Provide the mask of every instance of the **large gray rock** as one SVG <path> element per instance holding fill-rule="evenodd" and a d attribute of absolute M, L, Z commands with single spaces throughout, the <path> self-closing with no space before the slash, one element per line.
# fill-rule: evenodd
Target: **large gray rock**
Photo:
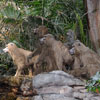
<path fill-rule="evenodd" d="M 35 96 L 31 99 L 34 100 L 79 100 L 72 97 L 67 97 L 63 95 L 53 94 L 49 94 L 47 95 L 43 95 Z"/>
<path fill-rule="evenodd" d="M 76 92 L 76 90 L 73 94 L 73 97 L 76 98 L 82 99 L 85 98 L 89 98 L 93 97 L 93 94 L 91 93 L 84 93 Z"/>
<path fill-rule="evenodd" d="M 86 98 L 83 98 L 83 100 L 100 100 L 100 96 L 96 96 L 98 97 L 94 97 L 88 98 L 90 97 Z"/>
<path fill-rule="evenodd" d="M 84 82 L 78 79 L 77 79 L 71 75 L 68 74 L 62 71 L 52 71 L 52 72 L 40 74 L 31 79 L 25 79 L 22 83 L 21 87 L 19 88 L 23 91 L 23 95 L 26 96 L 30 96 L 33 98 L 30 100 L 99 100 L 100 96 L 98 93 L 97 95 L 92 93 L 87 92 L 87 91 L 84 84 L 85 84 Z M 21 98 L 21 100 L 25 100 L 25 98 Z"/>
<path fill-rule="evenodd" d="M 39 89 L 34 89 L 38 92 L 36 93 L 41 95 L 44 94 L 63 94 L 69 97 L 70 96 L 71 97 L 73 92 L 73 88 L 68 86 L 52 86 L 48 87 L 44 87 Z"/>
<path fill-rule="evenodd" d="M 40 74 L 34 77 L 32 81 L 32 83 L 33 87 L 37 89 L 38 88 L 46 87 L 53 86 L 70 86 L 81 85 L 85 85 L 83 84 L 85 83 L 80 80 L 73 77 L 73 76 L 66 73 L 62 71 L 52 71 L 52 72 Z"/>

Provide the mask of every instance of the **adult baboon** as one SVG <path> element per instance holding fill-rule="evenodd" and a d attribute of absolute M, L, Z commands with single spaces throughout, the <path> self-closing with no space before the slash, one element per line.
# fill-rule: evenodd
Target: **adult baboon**
<path fill-rule="evenodd" d="M 68 47 L 67 49 L 61 41 L 54 40 L 56 39 L 52 36 L 54 35 L 48 34 L 46 35 L 42 38 L 40 39 L 41 43 L 45 44 L 47 47 L 52 48 L 50 49 L 54 52 L 54 56 L 56 63 L 56 64 L 59 70 L 66 70 L 65 65 L 67 64 L 68 66 L 71 62 L 72 64 L 73 59 L 68 50 Z"/>
<path fill-rule="evenodd" d="M 97 54 L 92 50 L 87 47 L 81 42 L 77 40 L 73 45 L 73 48 L 69 51 L 71 51 L 72 54 L 73 52 L 74 57 L 75 61 L 74 59 L 73 70 L 70 72 L 74 75 L 79 77 L 82 76 L 86 76 L 84 77 L 89 78 L 94 75 L 95 75 L 97 71 L 100 71 L 100 56 Z"/>

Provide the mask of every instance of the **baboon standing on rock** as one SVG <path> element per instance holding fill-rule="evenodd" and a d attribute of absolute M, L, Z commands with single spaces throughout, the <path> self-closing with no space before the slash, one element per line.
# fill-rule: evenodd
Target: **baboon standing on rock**
<path fill-rule="evenodd" d="M 15 76 L 20 76 L 21 75 L 24 68 L 30 69 L 29 70 L 29 75 L 31 75 L 32 77 L 33 71 L 33 67 L 34 63 L 38 57 L 38 55 L 34 57 L 28 62 L 27 61 L 27 56 L 33 52 L 26 50 L 25 50 L 21 48 L 19 48 L 13 43 L 9 43 L 7 44 L 5 49 L 3 49 L 4 52 L 8 52 L 12 58 L 14 63 L 17 67 L 17 70 Z"/>

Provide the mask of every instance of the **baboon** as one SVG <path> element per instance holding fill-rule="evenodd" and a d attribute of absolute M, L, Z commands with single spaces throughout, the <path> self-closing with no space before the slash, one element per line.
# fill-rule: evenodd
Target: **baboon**
<path fill-rule="evenodd" d="M 65 43 L 63 44 L 70 49 L 71 49 L 73 44 L 75 41 L 75 35 L 74 31 L 69 29 L 67 33 L 66 32 L 67 37 L 66 38 L 67 42 Z"/>
<path fill-rule="evenodd" d="M 44 35 L 48 34 L 48 28 L 45 26 L 39 26 L 38 28 L 34 29 L 34 36 L 35 34 L 38 38 L 42 38 Z"/>
<path fill-rule="evenodd" d="M 36 74 L 40 73 L 46 71 L 44 72 L 49 72 L 53 70 L 58 70 L 55 59 L 53 49 L 52 51 L 51 47 L 49 47 L 43 44 L 43 47 L 41 53 L 38 58 L 36 64 L 36 71 L 35 69 Z"/>
<path fill-rule="evenodd" d="M 65 65 L 67 64 L 68 65 L 72 63 L 73 59 L 68 50 L 68 47 L 67 49 L 61 41 L 54 40 L 56 39 L 52 36 L 54 35 L 49 34 L 45 34 L 47 35 L 44 35 L 44 37 L 40 39 L 41 43 L 46 45 L 47 47 L 51 48 L 54 54 L 55 62 L 56 60 L 56 65 L 59 70 L 66 70 Z"/>
<path fill-rule="evenodd" d="M 41 53 L 43 46 L 42 44 L 41 46 L 39 39 L 43 37 L 44 35 L 48 34 L 48 28 L 45 26 L 39 26 L 38 28 L 34 29 L 34 34 L 37 38 L 37 39 L 36 43 L 37 47 L 34 51 L 35 52 L 33 52 L 28 56 L 27 60 L 28 60 L 35 56 L 39 54 L 41 54 Z"/>
<path fill-rule="evenodd" d="M 33 73 L 33 65 L 36 60 L 38 57 L 38 55 L 33 58 L 28 62 L 27 61 L 27 56 L 33 52 L 26 50 L 25 50 L 21 48 L 19 48 L 13 43 L 9 43 L 7 44 L 5 49 L 3 49 L 4 52 L 8 52 L 12 58 L 15 65 L 17 65 L 17 70 L 15 76 L 20 76 L 24 68 L 27 67 L 29 70 L 29 75 L 32 75 Z"/>
<path fill-rule="evenodd" d="M 36 42 L 38 43 L 36 43 L 37 45 L 36 51 L 35 49 L 34 52 L 31 53 L 27 58 L 27 60 L 32 59 L 34 56 L 39 55 L 40 56 L 39 59 L 38 58 L 35 65 L 37 66 L 34 66 L 35 70 L 36 75 L 37 74 L 41 72 L 42 70 L 43 72 L 43 68 L 38 66 L 46 66 L 45 71 L 50 71 L 54 69 L 57 69 L 56 66 L 55 60 L 53 56 L 53 50 L 52 52 L 51 48 L 47 47 L 46 45 L 42 44 L 41 43 L 39 40 L 39 39 L 43 37 L 44 35 L 48 34 L 48 28 L 45 26 L 39 26 L 38 28 L 34 29 L 34 34 L 37 38 L 38 39 Z"/>
<path fill-rule="evenodd" d="M 73 71 L 71 73 L 74 75 L 79 77 L 83 75 L 89 78 L 94 75 L 95 75 L 97 71 L 100 71 L 100 57 L 97 55 L 99 54 L 97 54 L 93 51 L 84 45 L 84 44 L 77 40 L 73 45 L 73 48 L 71 50 L 71 54 L 73 50 L 73 53 L 75 61 L 73 65 Z"/>

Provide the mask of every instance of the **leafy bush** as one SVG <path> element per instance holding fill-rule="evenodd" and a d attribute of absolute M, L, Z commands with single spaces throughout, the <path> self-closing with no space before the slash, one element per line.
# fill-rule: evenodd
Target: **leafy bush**
<path fill-rule="evenodd" d="M 75 31 L 76 33 L 76 37 L 80 39 L 80 40 L 86 44 L 86 32 L 87 28 L 86 21 L 86 17 L 83 17 L 83 16 L 85 12 L 83 2 L 82 0 L 75 0 L 77 1 L 69 0 L 36 0 L 30 0 L 32 1 L 24 0 L 14 0 L 11 2 L 8 1 L 8 5 L 4 7 L 6 8 L 4 9 L 2 9 L 1 12 L 2 17 L 5 22 L 6 19 L 6 22 L 14 22 L 15 20 L 15 25 L 17 21 L 18 23 L 16 24 L 19 24 L 20 23 L 19 27 L 15 27 L 15 28 L 19 28 L 21 34 L 22 30 L 22 27 L 20 26 L 24 25 L 22 23 L 27 20 L 27 17 L 32 16 L 38 19 L 40 21 L 35 20 L 37 25 L 44 25 L 48 26 L 51 30 L 49 31 L 55 35 L 65 36 L 68 29 L 71 29 Z"/>
<path fill-rule="evenodd" d="M 94 75 L 91 79 L 87 81 L 87 86 L 85 87 L 89 90 L 88 91 L 99 93 L 100 93 L 100 72 L 97 72 L 96 75 Z"/>

